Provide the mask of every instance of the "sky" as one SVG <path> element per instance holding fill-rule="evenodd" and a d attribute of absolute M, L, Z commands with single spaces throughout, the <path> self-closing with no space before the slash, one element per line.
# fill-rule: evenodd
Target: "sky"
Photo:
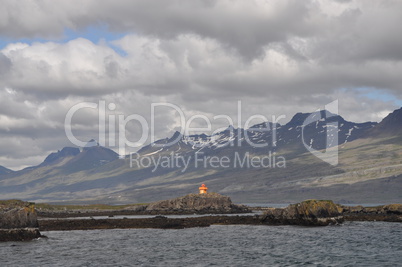
<path fill-rule="evenodd" d="M 244 126 L 247 119 L 257 114 L 251 122 L 257 123 L 266 118 L 284 116 L 279 123 L 287 123 L 296 112 L 312 112 L 336 100 L 339 106 L 338 113 L 347 120 L 356 122 L 379 121 L 389 113 L 402 106 L 402 36 L 399 29 L 402 24 L 402 0 L 274 0 L 270 1 L 250 0 L 192 0 L 145 0 L 141 1 L 123 0 L 107 1 L 103 0 L 27 1 L 1 0 L 0 16 L 0 165 L 16 170 L 41 163 L 47 155 L 66 146 L 75 146 L 66 134 L 65 120 L 69 110 L 81 103 L 94 103 L 98 108 L 81 108 L 74 113 L 70 125 L 75 138 L 82 141 L 95 139 L 116 151 L 116 138 L 123 120 L 133 114 L 144 118 L 157 138 L 171 137 L 175 130 L 185 127 L 178 111 L 167 105 L 160 105 L 152 111 L 153 103 L 168 103 L 180 109 L 187 122 L 196 116 L 187 126 L 205 128 L 205 118 L 211 119 L 213 129 L 228 126 L 230 121 L 219 115 L 229 116 L 237 126 Z M 138 141 L 143 135 L 142 123 L 135 119 L 125 123 L 124 132 L 127 140 Z M 105 135 L 99 134 L 99 108 L 105 104 Z M 149 135 L 145 142 L 151 142 Z"/>

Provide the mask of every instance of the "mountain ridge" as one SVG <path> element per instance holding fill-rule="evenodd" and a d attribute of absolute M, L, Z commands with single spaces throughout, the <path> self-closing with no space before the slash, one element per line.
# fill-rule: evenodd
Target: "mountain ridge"
<path fill-rule="evenodd" d="M 335 199 L 346 201 L 371 200 L 362 193 L 353 194 L 348 193 L 361 187 L 368 188 L 375 184 L 385 188 L 389 198 L 398 198 L 394 189 L 401 180 L 399 174 L 402 170 L 397 155 L 402 155 L 399 145 L 393 148 L 386 143 L 391 141 L 375 137 L 367 137 L 367 133 L 376 128 L 380 130 L 379 124 L 371 122 L 361 123 L 348 122 L 338 115 L 322 111 L 313 113 L 298 113 L 285 125 L 276 124 L 276 140 L 273 140 L 273 123 L 267 122 L 254 125 L 247 129 L 235 129 L 231 127 L 213 135 L 200 134 L 186 136 L 176 131 L 170 138 L 161 139 L 140 149 L 137 156 L 151 159 L 166 158 L 173 154 L 188 161 L 189 165 L 184 172 L 184 166 L 172 166 L 168 168 L 155 168 L 156 165 L 145 166 L 130 166 L 133 162 L 128 155 L 123 160 L 112 150 L 98 145 L 82 148 L 66 148 L 51 154 L 38 166 L 1 176 L 0 193 L 6 197 L 40 201 L 105 201 L 110 203 L 155 201 L 188 193 L 200 183 L 208 182 L 217 192 L 227 194 L 237 201 L 269 201 L 279 202 L 297 200 L 307 197 L 325 196 L 322 192 L 335 195 Z M 232 168 L 195 166 L 197 155 L 220 158 L 226 157 L 231 161 L 248 156 L 274 161 L 279 156 L 286 158 L 286 168 Z M 314 157 L 307 149 L 321 150 L 334 147 L 336 138 L 338 142 L 340 151 L 340 162 L 338 166 L 332 166 Z M 371 170 L 356 180 L 354 173 L 362 167 Z M 337 125 L 337 139 L 331 129 L 333 125 Z M 392 169 L 386 172 L 380 171 L 386 164 Z M 308 117 L 312 117 L 307 126 L 302 124 Z M 374 155 L 381 155 L 381 159 L 373 162 Z M 344 193 L 340 194 L 334 187 L 343 188 Z M 269 145 L 263 147 L 254 146 L 264 142 Z M 388 184 L 393 184 L 392 188 L 387 187 L 386 179 L 390 179 Z M 167 143 L 177 138 L 177 142 Z M 251 138 L 248 143 L 246 137 Z"/>
<path fill-rule="evenodd" d="M 402 108 L 395 110 L 389 114 L 379 123 L 371 130 L 366 134 L 366 137 L 382 137 L 393 136 L 402 134 Z"/>
<path fill-rule="evenodd" d="M 14 172 L 14 171 L 3 166 L 0 166 L 0 175 L 8 174 Z"/>

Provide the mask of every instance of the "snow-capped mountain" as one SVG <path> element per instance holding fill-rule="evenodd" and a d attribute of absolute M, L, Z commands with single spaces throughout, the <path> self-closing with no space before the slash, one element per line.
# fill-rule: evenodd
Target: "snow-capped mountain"
<path fill-rule="evenodd" d="M 131 202 L 145 202 L 164 199 L 192 192 L 202 183 L 206 183 L 213 191 L 228 195 L 236 201 L 268 202 L 273 203 L 302 200 L 308 198 L 318 198 L 371 203 L 379 199 L 395 202 L 401 201 L 400 190 L 402 183 L 402 168 L 399 158 L 402 158 L 402 147 L 400 141 L 402 118 L 402 110 L 397 110 L 388 116 L 379 124 L 371 122 L 357 123 L 346 121 L 341 116 L 325 111 L 309 113 L 298 113 L 287 123 L 283 125 L 266 122 L 254 125 L 248 129 L 239 129 L 231 126 L 220 132 L 213 134 L 184 135 L 176 131 L 171 137 L 159 140 L 139 150 L 137 156 L 148 158 L 147 166 L 135 165 L 129 155 L 122 159 L 112 150 L 98 145 L 96 141 L 88 142 L 94 145 L 82 148 L 65 148 L 48 156 L 42 164 L 19 171 L 0 173 L 0 195 L 4 198 L 19 198 L 32 201 L 70 201 L 89 200 L 114 203 Z M 233 160 L 236 154 L 241 156 L 248 155 L 275 161 L 271 156 L 277 154 L 286 159 L 286 168 L 250 168 L 234 166 L 216 168 L 210 165 L 194 167 L 195 155 Z M 332 166 L 309 153 L 310 149 L 321 150 L 338 145 L 339 151 L 339 165 Z M 167 167 L 156 168 L 154 160 L 163 157 L 167 159 Z M 180 165 L 168 166 L 176 160 L 181 164 L 186 162 L 188 166 Z"/>
<path fill-rule="evenodd" d="M 210 154 L 216 151 L 235 149 L 242 149 L 261 152 L 268 151 L 279 151 L 288 146 L 297 147 L 301 149 L 303 146 L 319 150 L 328 148 L 352 141 L 361 137 L 370 129 L 374 127 L 377 123 L 372 122 L 360 123 L 355 123 L 344 120 L 341 116 L 333 114 L 327 111 L 321 111 L 312 113 L 297 113 L 286 125 L 275 124 L 268 122 L 257 124 L 247 129 L 235 128 L 231 125 L 224 131 L 211 135 L 202 134 L 198 135 L 183 135 L 176 131 L 171 138 L 162 139 L 142 148 L 139 153 L 150 155 L 169 151 L 178 153 L 201 152 Z"/>

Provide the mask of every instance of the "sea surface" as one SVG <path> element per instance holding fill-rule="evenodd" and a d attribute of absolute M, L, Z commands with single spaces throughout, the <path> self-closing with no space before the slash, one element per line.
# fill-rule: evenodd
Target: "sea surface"
<path fill-rule="evenodd" d="M 191 228 L 178 230 L 146 229 L 129 229 L 77 231 L 61 231 L 43 232 L 48 238 L 42 238 L 28 242 L 12 242 L 0 243 L 0 266 L 402 266 L 402 224 L 381 222 L 347 222 L 339 226 L 315 227 L 285 226 L 215 225 L 204 228 Z"/>

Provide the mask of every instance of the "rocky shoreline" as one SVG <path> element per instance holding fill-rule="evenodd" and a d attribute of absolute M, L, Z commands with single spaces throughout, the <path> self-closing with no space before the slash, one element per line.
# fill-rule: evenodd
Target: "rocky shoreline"
<path fill-rule="evenodd" d="M 330 201 L 310 200 L 291 205 L 286 208 L 271 208 L 266 210 L 264 214 L 246 215 L 209 215 L 197 217 L 171 218 L 159 215 L 152 218 L 137 218 L 133 219 L 129 218 L 117 219 L 48 219 L 39 221 L 39 227 L 41 231 L 80 230 L 103 229 L 149 228 L 170 229 L 180 229 L 192 227 L 207 227 L 211 225 L 233 225 L 237 224 L 250 225 L 289 225 L 312 226 L 323 226 L 341 224 L 345 221 L 375 221 L 402 222 L 402 205 L 398 204 L 383 206 L 366 208 L 354 207 L 348 207 L 337 205 Z"/>
<path fill-rule="evenodd" d="M 375 207 L 349 206 L 338 205 L 329 200 L 309 200 L 290 205 L 285 208 L 265 208 L 261 215 L 261 209 L 257 208 L 259 214 L 247 215 L 243 213 L 252 213 L 252 208 L 241 205 L 236 205 L 231 202 L 230 198 L 216 194 L 203 196 L 192 194 L 186 196 L 174 199 L 156 202 L 149 205 L 136 206 L 131 208 L 119 210 L 62 210 L 55 211 L 42 209 L 38 212 L 39 221 L 36 212 L 32 203 L 13 200 L 2 204 L 0 211 L 0 241 L 22 241 L 34 239 L 42 236 L 39 231 L 50 231 L 106 229 L 145 228 L 180 229 L 192 227 L 207 227 L 211 225 L 231 225 L 235 224 L 252 225 L 284 225 L 321 226 L 341 224 L 345 221 L 375 221 L 402 222 L 402 204 L 387 205 Z M 150 218 L 95 218 L 99 216 L 105 216 L 112 217 L 117 215 L 121 216 L 138 215 L 157 215 Z M 201 215 L 196 217 L 167 217 L 163 215 L 192 215 L 194 214 Z M 90 219 L 70 218 L 68 217 L 85 217 Z"/>
<path fill-rule="evenodd" d="M 308 200 L 296 204 L 290 205 L 286 208 L 267 208 L 263 214 L 245 215 L 238 214 L 233 216 L 223 215 L 209 215 L 197 217 L 174 218 L 158 215 L 152 218 L 137 218 L 133 219 L 129 218 L 117 219 L 98 219 L 94 218 L 88 219 L 48 219 L 39 221 L 40 231 L 67 230 L 113 229 L 120 228 L 149 228 L 172 229 L 179 229 L 193 227 L 207 227 L 211 225 L 231 225 L 235 224 L 254 225 L 289 225 L 312 226 L 321 226 L 341 224 L 345 221 L 359 221 L 363 220 L 376 221 L 402 222 L 402 205 L 396 204 L 389 206 L 382 206 L 369 208 L 351 207 L 347 207 L 334 204 L 332 201 L 324 200 Z M 170 214 L 177 215 L 186 215 L 175 210 L 169 210 Z M 149 215 L 149 213 L 143 211 L 132 215 Z M 114 216 L 119 212 L 113 211 Z M 101 216 L 107 215 L 104 211 Z M 168 213 L 168 209 L 163 211 Z M 197 211 L 192 210 L 192 214 Z"/>

